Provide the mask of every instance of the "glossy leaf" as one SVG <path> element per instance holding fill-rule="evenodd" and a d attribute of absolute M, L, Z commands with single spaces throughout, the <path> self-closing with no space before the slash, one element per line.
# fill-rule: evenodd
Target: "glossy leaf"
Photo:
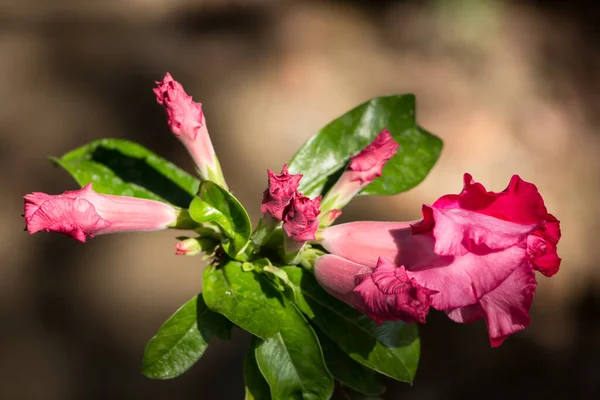
<path fill-rule="evenodd" d="M 387 127 L 400 147 L 396 155 L 387 162 L 382 175 L 362 190 L 361 194 L 380 195 L 392 195 L 408 190 L 422 181 L 436 162 L 442 149 L 442 141 L 418 126 L 415 119 L 415 97 L 411 95 L 396 95 L 375 98 L 357 107 L 331 122 L 310 138 L 291 160 L 288 167 L 290 172 L 303 174 L 299 189 L 303 194 L 311 198 L 324 193 L 337 179 L 349 160 L 350 156 L 357 154 L 372 141 L 383 128 Z"/>
<path fill-rule="evenodd" d="M 408 324 L 401 321 L 393 322 L 386 322 L 379 326 L 370 318 L 331 296 L 320 287 L 312 274 L 298 267 L 284 267 L 292 284 L 297 287 L 294 291 L 295 301 L 301 311 L 305 313 L 314 324 L 352 358 L 362 364 L 394 379 L 406 382 L 412 382 L 416 373 L 420 350 L 420 343 L 416 324 Z"/>
<path fill-rule="evenodd" d="M 130 141 L 119 139 L 102 139 L 90 143 L 66 154 L 59 158 L 51 158 L 55 163 L 65 169 L 82 187 L 91 182 L 95 191 L 100 193 L 143 198 L 167 202 L 186 209 L 197 191 L 199 181 L 186 172 L 142 146 Z"/>
<path fill-rule="evenodd" d="M 155 379 L 167 379 L 177 377 L 189 369 L 202 355 L 213 337 L 229 338 L 231 333 L 232 325 L 226 318 L 208 309 L 204 302 L 202 296 L 198 295 L 186 303 L 171 316 L 160 329 L 158 333 L 150 340 L 146 348 L 143 361 L 142 371 L 147 377 Z"/>
<path fill-rule="evenodd" d="M 278 333 L 264 340 L 260 340 L 255 350 L 256 360 L 260 370 L 271 388 L 271 396 L 273 400 L 301 399 L 308 400 L 325 400 L 330 398 L 333 392 L 333 379 L 326 367 L 318 340 L 313 330 L 297 308 L 290 301 L 285 301 L 285 308 L 280 311 L 281 317 L 281 327 Z"/>
<path fill-rule="evenodd" d="M 205 271 L 203 281 L 203 297 L 210 309 L 226 316 L 229 320 L 251 333 L 261 338 L 267 338 L 276 334 L 280 328 L 280 322 L 279 317 L 283 302 L 283 296 L 268 282 L 265 277 L 253 271 L 246 272 L 242 268 L 242 263 L 235 261 L 230 261 L 219 267 L 208 267 Z"/>
<path fill-rule="evenodd" d="M 254 337 L 250 348 L 246 356 L 244 366 L 244 380 L 246 389 L 245 392 L 245 400 L 271 400 L 270 390 L 269 386 L 257 365 L 255 354 L 255 349 L 260 339 Z"/>
<path fill-rule="evenodd" d="M 385 386 L 377 379 L 377 373 L 373 370 L 355 361 L 348 355 L 335 343 L 324 334 L 318 330 L 316 331 L 322 349 L 327 367 L 336 380 L 348 387 L 360 393 L 367 395 L 374 396 L 382 394 L 385 390 Z"/>
<path fill-rule="evenodd" d="M 192 219 L 199 223 L 204 223 L 208 222 L 215 223 L 221 227 L 227 239 L 222 242 L 224 250 L 233 258 L 245 261 L 243 252 L 248 244 L 252 229 L 250 220 L 246 211 L 236 198 L 226 190 L 217 184 L 210 181 L 203 181 L 200 185 L 197 196 L 191 201 L 189 212 Z"/>

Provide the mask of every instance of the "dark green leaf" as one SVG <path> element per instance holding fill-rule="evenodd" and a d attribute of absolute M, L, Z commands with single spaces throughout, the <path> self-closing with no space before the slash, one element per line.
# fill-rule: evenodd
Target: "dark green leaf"
<path fill-rule="evenodd" d="M 258 367 L 255 355 L 255 349 L 261 339 L 254 337 L 250 348 L 246 356 L 244 366 L 244 380 L 246 388 L 246 393 L 245 400 L 271 400 L 270 388 L 263 375 Z"/>
<path fill-rule="evenodd" d="M 228 240 L 223 240 L 223 248 L 231 257 L 245 261 L 243 252 L 248 244 L 252 229 L 250 220 L 246 211 L 236 198 L 226 190 L 217 184 L 210 181 L 203 181 L 199 187 L 198 194 L 192 201 L 190 205 L 190 215 L 193 220 L 199 223 L 203 223 L 210 222 L 218 224 L 222 229 Z"/>
<path fill-rule="evenodd" d="M 326 364 L 329 370 L 338 381 L 344 385 L 360 393 L 373 396 L 382 394 L 385 390 L 385 386 L 377 379 L 377 374 L 374 370 L 364 366 L 353 360 L 350 356 L 343 352 L 341 348 L 324 334 L 317 330 L 316 332 L 323 352 Z"/>
<path fill-rule="evenodd" d="M 260 370 L 271 388 L 271 395 L 274 400 L 300 399 L 307 400 L 325 400 L 330 398 L 333 392 L 333 380 L 325 365 L 318 340 L 314 332 L 295 305 L 286 300 L 284 309 L 280 310 L 281 320 L 281 328 L 277 334 L 264 340 L 259 340 L 255 355 Z"/>
<path fill-rule="evenodd" d="M 328 124 L 308 140 L 293 158 L 289 165 L 290 173 L 302 173 L 303 177 L 300 183 L 300 190 L 305 196 L 313 197 L 324 193 L 333 184 L 348 161 L 349 157 L 358 153 L 371 142 L 384 127 L 388 128 L 394 138 L 400 145 L 398 152 L 386 165 L 381 176 L 363 190 L 361 194 L 382 195 L 391 195 L 405 191 L 415 186 L 423 180 L 438 158 L 442 147 L 442 141 L 418 126 L 415 119 L 415 99 L 413 95 L 397 95 L 375 98 L 362 104 Z"/>
<path fill-rule="evenodd" d="M 147 345 L 144 356 L 142 370 L 147 377 L 155 379 L 169 379 L 180 375 L 189 369 L 202 355 L 213 337 L 229 338 L 232 327 L 231 323 L 221 315 L 213 312 L 207 308 L 201 295 L 198 295 L 186 303 L 169 318 Z"/>
<path fill-rule="evenodd" d="M 199 181 L 173 164 L 155 154 L 141 145 L 123 139 L 102 139 L 90 143 L 52 160 L 72 175 L 79 185 L 84 186 L 92 181 L 95 192 L 99 193 L 119 195 L 164 201 L 186 209 L 197 191 Z"/>
<path fill-rule="evenodd" d="M 420 349 L 418 330 L 416 324 L 408 324 L 401 321 L 393 322 L 386 322 L 380 326 L 368 317 L 334 298 L 324 291 L 319 285 L 312 274 L 298 267 L 284 267 L 292 284 L 296 285 L 295 296 L 295 301 L 298 306 L 311 320 L 317 327 L 344 350 L 350 357 L 364 365 L 399 381 L 412 382 L 417 369 Z"/>
<path fill-rule="evenodd" d="M 261 338 L 267 338 L 276 334 L 280 328 L 280 321 L 278 317 L 283 306 L 283 297 L 264 277 L 253 271 L 244 272 L 242 268 L 242 263 L 234 261 L 229 261 L 225 265 L 217 267 L 208 267 L 205 271 L 203 281 L 203 295 L 207 305 L 210 309 L 224 315 L 233 322 L 249 332 Z"/>

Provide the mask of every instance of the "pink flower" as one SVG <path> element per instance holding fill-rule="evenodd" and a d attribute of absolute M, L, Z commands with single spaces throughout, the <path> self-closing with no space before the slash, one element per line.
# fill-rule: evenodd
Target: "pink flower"
<path fill-rule="evenodd" d="M 399 144 L 395 142 L 388 130 L 385 127 L 378 135 L 373 142 L 366 147 L 359 153 L 352 157 L 347 169 L 329 191 L 323 200 L 322 205 L 322 211 L 328 211 L 333 209 L 339 210 L 345 206 L 350 200 L 377 177 L 382 175 L 383 166 L 396 154 Z M 325 213 L 321 221 L 322 226 L 329 226 L 334 221 L 333 215 L 328 215 L 327 220 L 323 219 L 325 217 Z"/>
<path fill-rule="evenodd" d="M 297 192 L 293 199 L 290 207 L 285 213 L 284 218 L 283 229 L 288 236 L 299 242 L 303 242 L 315 239 L 315 234 L 319 227 L 318 216 L 320 212 L 319 208 L 321 196 L 312 200 Z"/>
<path fill-rule="evenodd" d="M 434 308 L 445 311 L 450 318 L 457 322 L 469 322 L 485 318 L 492 347 L 499 346 L 507 336 L 526 327 L 531 322 L 528 313 L 531 306 L 536 285 L 534 269 L 550 277 L 559 270 L 560 260 L 555 251 L 560 237 L 559 221 L 547 212 L 542 198 L 534 185 L 514 176 L 505 190 L 499 193 L 487 192 L 482 185 L 473 181 L 470 175 L 465 174 L 463 191 L 458 195 L 443 196 L 431 206 L 423 206 L 423 220 L 412 222 L 356 222 L 327 228 L 321 234 L 321 244 L 332 254 L 321 257 L 315 265 L 315 274 L 322 286 L 335 296 L 363 311 L 379 322 L 389 319 L 397 319 L 423 321 L 426 314 L 421 307 L 428 302 Z M 405 288 L 413 286 L 411 297 L 389 290 L 399 285 Z M 419 306 L 411 309 L 406 303 Z M 393 261 L 381 261 L 379 257 Z"/>
<path fill-rule="evenodd" d="M 283 220 L 283 216 L 287 209 L 290 205 L 294 196 L 297 191 L 302 175 L 298 174 L 293 175 L 288 173 L 287 165 L 284 165 L 280 174 L 276 174 L 269 170 L 268 171 L 268 186 L 263 195 L 263 199 L 261 209 L 263 213 L 267 213 L 269 214 L 278 220 Z"/>
<path fill-rule="evenodd" d="M 162 81 L 155 83 L 159 86 L 153 90 L 159 104 L 164 106 L 168 116 L 168 123 L 171 130 L 185 146 L 194 160 L 199 172 L 200 177 L 205 180 L 210 180 L 222 186 L 227 188 L 221 169 L 211 142 L 201 104 L 193 101 L 191 96 L 187 95 L 181 84 L 173 79 L 168 72 Z"/>
<path fill-rule="evenodd" d="M 24 196 L 25 202 L 25 220 L 27 230 L 32 234 L 42 230 L 66 234 L 84 243 L 87 237 L 121 231 L 137 231 L 166 229 L 177 221 L 178 211 L 173 207 L 158 201 L 119 196 L 105 195 L 94 192 L 91 183 L 79 190 L 67 191 L 60 195 L 49 195 L 44 193 L 36 192 Z"/>

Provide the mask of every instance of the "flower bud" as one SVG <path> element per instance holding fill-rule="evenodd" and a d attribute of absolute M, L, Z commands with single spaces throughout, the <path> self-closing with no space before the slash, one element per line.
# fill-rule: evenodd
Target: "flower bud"
<path fill-rule="evenodd" d="M 302 175 L 298 174 L 293 175 L 288 173 L 287 165 L 284 165 L 280 174 L 276 174 L 269 170 L 268 171 L 268 186 L 263 195 L 263 199 L 261 207 L 262 212 L 270 215 L 280 221 L 283 220 L 283 216 L 291 202 L 298 188 Z"/>
<path fill-rule="evenodd" d="M 124 231 L 137 231 L 160 230 L 172 227 L 177 223 L 180 210 L 167 204 L 157 201 L 121 196 L 105 195 L 94 192 L 91 183 L 79 190 L 67 191 L 60 195 L 49 195 L 44 193 L 36 192 L 24 196 L 25 202 L 25 211 L 24 216 L 27 230 L 32 234 L 42 230 L 62 233 L 83 242 L 88 238 L 96 235 Z"/>
<path fill-rule="evenodd" d="M 381 176 L 383 168 L 389 159 L 396 154 L 399 144 L 395 142 L 388 130 L 384 128 L 378 135 L 373 142 L 356 155 L 351 157 L 351 160 L 346 170 L 326 195 L 321 206 L 322 211 L 336 210 L 340 210 L 357 194 L 365 187 L 371 183 L 376 177 Z M 331 215 L 323 214 L 321 221 L 321 226 L 330 226 L 338 215 Z M 328 218 L 324 219 L 326 215 Z"/>
<path fill-rule="evenodd" d="M 171 130 L 184 145 L 196 164 L 200 177 L 204 180 L 210 180 L 227 189 L 227 186 L 222 171 L 211 142 L 201 104 L 193 101 L 191 96 L 187 95 L 181 84 L 173 79 L 168 72 L 162 81 L 156 82 L 158 87 L 153 89 L 159 104 L 163 105 L 168 115 L 168 124 Z"/>

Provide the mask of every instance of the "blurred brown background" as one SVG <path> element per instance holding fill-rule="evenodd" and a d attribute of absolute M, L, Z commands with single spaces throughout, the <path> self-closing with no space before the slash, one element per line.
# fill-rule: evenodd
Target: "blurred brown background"
<path fill-rule="evenodd" d="M 167 129 L 165 115 L 150 89 L 169 70 L 204 107 L 211 135 L 230 186 L 257 219 L 267 168 L 278 169 L 310 135 L 327 122 L 374 95 L 411 92 L 417 95 L 419 123 L 447 141 L 440 161 L 423 184 L 408 193 L 389 198 L 360 198 L 345 212 L 344 219 L 412 219 L 418 217 L 421 203 L 430 203 L 442 194 L 459 192 L 465 170 L 493 190 L 502 190 L 514 172 L 537 184 L 550 211 L 562 219 L 563 237 L 558 251 L 564 260 L 560 273 L 549 280 L 540 275 L 530 328 L 509 338 L 501 348 L 490 350 L 484 324 L 458 325 L 436 312 L 422 329 L 422 360 L 414 387 L 391 382 L 385 399 L 600 399 L 600 271 L 598 267 L 599 173 L 600 19 L 593 2 L 440 0 L 420 1 L 279 1 L 107 0 L 96 2 L 69 0 L 0 0 L 0 167 L 2 175 L 0 213 L 0 399 L 241 399 L 243 394 L 241 361 L 249 338 L 238 331 L 233 341 L 216 343 L 190 372 L 174 381 L 149 381 L 139 372 L 144 347 L 165 319 L 201 288 L 202 267 L 199 258 L 175 257 L 173 232 L 109 235 L 82 244 L 59 235 L 41 233 L 31 237 L 23 231 L 22 194 L 34 191 L 58 193 L 76 186 L 66 173 L 51 167 L 45 156 L 58 155 L 102 136 L 134 139 L 191 171 L 192 161 Z"/>

